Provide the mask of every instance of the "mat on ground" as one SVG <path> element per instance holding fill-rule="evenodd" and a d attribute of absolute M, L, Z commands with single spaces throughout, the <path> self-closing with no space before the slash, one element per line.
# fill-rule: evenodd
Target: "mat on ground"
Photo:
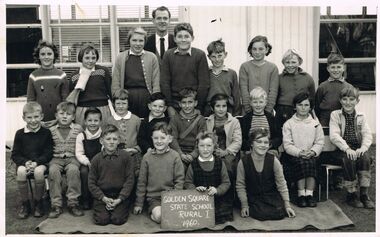
<path fill-rule="evenodd" d="M 318 208 L 300 208 L 293 206 L 297 216 L 294 218 L 288 218 L 278 221 L 259 221 L 252 218 L 244 218 L 240 217 L 240 210 L 234 210 L 234 220 L 208 229 L 215 230 L 223 230 L 226 226 L 231 226 L 237 230 L 244 231 L 250 230 L 267 231 L 288 231 L 301 230 L 307 227 L 313 227 L 320 230 L 329 230 L 340 227 L 352 226 L 354 224 L 332 200 L 318 203 Z M 118 226 L 114 225 L 100 226 L 93 224 L 92 219 L 92 211 L 86 211 L 84 216 L 80 217 L 74 217 L 66 212 L 56 219 L 47 219 L 40 223 L 36 228 L 40 232 L 49 234 L 58 233 L 82 233 L 86 234 L 91 233 L 108 233 L 112 234 L 123 233 L 156 233 L 165 231 L 157 224 L 150 220 L 146 212 L 139 215 L 130 214 L 128 221 L 124 225 Z"/>

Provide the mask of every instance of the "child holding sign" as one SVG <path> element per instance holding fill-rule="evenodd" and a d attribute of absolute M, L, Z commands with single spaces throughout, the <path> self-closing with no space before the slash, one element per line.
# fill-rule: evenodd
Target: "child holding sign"
<path fill-rule="evenodd" d="M 233 209 L 232 200 L 226 198 L 226 194 L 231 185 L 226 167 L 223 161 L 219 158 L 212 155 L 216 146 L 217 140 L 216 136 L 211 132 L 202 131 L 197 135 L 197 145 L 199 152 L 199 157 L 191 162 L 187 171 L 184 185 L 185 189 L 195 189 L 201 192 L 207 192 L 208 195 L 213 196 L 215 195 L 215 224 L 221 224 L 227 221 L 233 221 Z"/>
<path fill-rule="evenodd" d="M 161 223 L 161 192 L 164 191 L 174 189 L 179 190 L 183 189 L 184 177 L 184 168 L 179 153 L 171 149 L 169 146 L 172 140 L 172 128 L 164 122 L 158 122 L 153 126 L 152 133 L 152 137 L 154 148 L 148 151 L 144 156 L 142 160 L 140 170 L 137 187 L 134 214 L 140 214 L 142 211 L 145 197 L 148 205 L 148 211 L 151 215 L 151 219 L 157 223 Z"/>

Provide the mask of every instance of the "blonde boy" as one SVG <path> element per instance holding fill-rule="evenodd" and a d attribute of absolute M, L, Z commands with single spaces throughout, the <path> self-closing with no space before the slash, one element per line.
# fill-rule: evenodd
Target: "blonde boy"
<path fill-rule="evenodd" d="M 27 177 L 29 175 L 34 174 L 35 184 L 35 193 L 34 198 L 35 205 L 34 216 L 39 217 L 43 216 L 43 207 L 41 199 L 44 192 L 44 173 L 46 170 L 48 164 L 52 157 L 53 148 L 53 144 L 51 132 L 48 129 L 41 127 L 41 122 L 43 118 L 42 108 L 41 105 L 36 102 L 28 102 L 23 108 L 23 119 L 26 123 L 26 126 L 16 132 L 14 142 L 11 158 L 16 164 L 17 168 L 17 177 L 16 177 L 19 194 L 21 201 L 21 205 L 18 214 L 18 218 L 23 219 L 27 218 L 31 211 L 31 207 L 28 196 Z"/>

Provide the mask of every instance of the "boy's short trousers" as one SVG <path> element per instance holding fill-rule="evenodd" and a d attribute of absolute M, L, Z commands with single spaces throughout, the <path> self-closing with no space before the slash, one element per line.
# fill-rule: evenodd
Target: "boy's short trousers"
<path fill-rule="evenodd" d="M 151 198 L 147 198 L 147 201 L 146 199 L 148 206 L 148 213 L 151 214 L 153 209 L 158 206 L 161 206 L 161 197 L 149 197 Z"/>

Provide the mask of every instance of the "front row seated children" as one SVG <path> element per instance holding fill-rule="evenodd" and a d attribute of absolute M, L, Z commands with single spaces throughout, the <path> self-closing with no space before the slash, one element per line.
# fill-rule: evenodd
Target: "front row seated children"
<path fill-rule="evenodd" d="M 368 195 L 368 190 L 370 185 L 371 173 L 370 168 L 371 164 L 371 160 L 367 152 L 372 142 L 372 135 L 366 119 L 363 113 L 355 110 L 355 107 L 359 101 L 359 90 L 351 86 L 342 89 L 340 96 L 340 102 L 342 106 L 341 110 L 332 111 L 329 125 L 331 142 L 338 147 L 334 159 L 329 160 L 328 163 L 337 164 L 343 166 L 344 184 L 347 191 L 347 203 L 354 207 L 363 207 L 370 209 L 374 208 L 375 205 Z M 357 195 L 357 187 L 359 181 L 360 193 L 360 200 Z"/>
<path fill-rule="evenodd" d="M 148 151 L 144 156 L 141 163 L 141 167 L 138 180 L 135 205 L 134 210 L 134 214 L 140 214 L 142 211 L 145 199 L 148 206 L 148 212 L 151 216 L 152 220 L 158 223 L 161 223 L 161 192 L 174 189 L 179 190 L 183 189 L 184 179 L 184 170 L 180 155 L 169 147 L 172 140 L 172 128 L 164 122 L 157 122 L 152 129 L 152 137 L 154 148 Z"/>
<path fill-rule="evenodd" d="M 225 195 L 229 189 L 231 185 L 226 166 L 222 160 L 216 156 L 213 156 L 214 149 L 217 145 L 217 139 L 213 132 L 202 131 L 204 132 L 199 133 L 197 137 L 197 146 L 199 153 L 199 157 L 191 162 L 187 171 L 184 185 L 185 189 L 196 189 L 197 191 L 204 192 L 211 196 L 215 196 L 214 202 L 215 204 L 215 224 L 221 224 L 227 221 L 233 221 L 233 200 Z"/>
<path fill-rule="evenodd" d="M 13 148 L 11 158 L 15 163 L 17 167 L 17 183 L 19 195 L 21 199 L 21 205 L 18 214 L 18 218 L 23 219 L 27 218 L 31 211 L 31 207 L 28 196 L 27 175 L 34 174 L 35 184 L 34 204 L 35 208 L 33 215 L 37 217 L 43 216 L 43 208 L 42 197 L 45 190 L 44 172 L 46 171 L 48 163 L 51 159 L 53 151 L 53 144 L 51 132 L 48 129 L 41 127 L 41 122 L 43 118 L 42 108 L 41 105 L 36 102 L 27 102 L 23 108 L 23 119 L 26 123 L 25 127 L 17 131 L 15 135 Z"/>
<path fill-rule="evenodd" d="M 80 167 L 81 187 L 81 198 L 83 209 L 87 210 L 91 209 L 92 198 L 90 193 L 88 189 L 88 175 L 90 167 L 90 163 L 92 159 L 95 155 L 101 151 L 100 136 L 102 131 L 100 127 L 102 122 L 102 113 L 98 108 L 94 107 L 90 107 L 85 111 L 84 116 L 85 131 L 79 134 L 76 139 L 75 153 L 76 157 L 81 165 Z"/>
<path fill-rule="evenodd" d="M 246 217 L 250 216 L 258 220 L 278 220 L 282 219 L 286 216 L 291 217 L 295 217 L 295 211 L 290 207 L 289 195 L 281 164 L 278 159 L 268 152 L 270 146 L 269 133 L 268 129 L 258 128 L 260 129 L 255 129 L 250 133 L 251 153 L 246 155 L 239 161 L 237 171 L 236 190 L 241 203 L 241 216 Z"/>
<path fill-rule="evenodd" d="M 137 178 L 139 170 L 141 159 L 141 153 L 140 148 L 137 143 L 137 137 L 139 129 L 141 122 L 140 118 L 133 114 L 128 110 L 128 91 L 124 89 L 118 89 L 113 95 L 112 101 L 115 111 L 108 119 L 107 124 L 112 124 L 116 126 L 119 130 L 120 135 L 120 139 L 119 148 L 123 149 L 129 153 L 135 160 L 135 177 Z"/>
<path fill-rule="evenodd" d="M 259 87 L 256 87 L 250 91 L 249 98 L 250 104 L 252 111 L 244 115 L 241 120 L 242 139 L 243 141 L 241 150 L 246 152 L 250 150 L 251 146 L 249 139 L 249 135 L 254 129 L 259 128 L 267 128 L 270 132 L 270 148 L 269 152 L 278 157 L 278 148 L 282 142 L 282 136 L 281 129 L 275 119 L 273 115 L 265 110 L 267 103 L 267 94 L 263 88 Z"/>
<path fill-rule="evenodd" d="M 180 100 L 179 105 L 181 109 L 179 113 L 172 117 L 171 116 L 170 124 L 173 130 L 173 137 L 172 148 L 179 153 L 184 164 L 186 169 L 188 165 L 192 160 L 197 158 L 198 156 L 197 152 L 195 148 L 196 137 L 198 133 L 204 130 L 206 126 L 205 118 L 201 115 L 199 110 L 195 109 L 198 103 L 196 99 L 197 95 L 197 92 L 189 88 L 185 88 L 179 92 Z"/>
<path fill-rule="evenodd" d="M 166 104 L 166 99 L 164 95 L 160 92 L 156 92 L 151 95 L 149 100 L 148 107 L 150 111 L 149 116 L 143 119 L 140 126 L 139 131 L 137 138 L 137 141 L 143 155 L 150 149 L 154 149 L 152 138 L 152 128 L 156 123 L 160 122 L 164 122 L 169 123 L 169 117 L 165 117 L 165 112 L 167 107 Z"/>
<path fill-rule="evenodd" d="M 56 118 L 58 123 L 50 128 L 54 144 L 53 157 L 49 164 L 49 181 L 50 187 L 49 191 L 51 200 L 51 209 L 49 214 L 49 218 L 57 218 L 62 212 L 62 172 L 66 171 L 67 187 L 66 195 L 67 197 L 68 212 L 74 216 L 81 216 L 85 213 L 79 208 L 79 203 L 78 199 L 81 194 L 81 187 L 80 172 L 79 170 L 80 164 L 75 156 L 75 149 L 76 137 L 83 131 L 80 125 L 73 123 L 75 116 L 75 105 L 70 102 L 62 102 L 57 105 L 56 114 Z"/>
<path fill-rule="evenodd" d="M 290 119 L 286 121 L 283 127 L 283 144 L 286 153 L 282 156 L 281 160 L 284 166 L 284 171 L 287 182 L 297 182 L 298 196 L 297 205 L 300 207 L 316 207 L 316 202 L 313 197 L 313 193 L 317 176 L 317 159 L 322 151 L 324 143 L 324 135 L 322 127 L 319 122 L 312 117 L 310 113 L 313 107 L 311 99 L 308 93 L 300 93 L 294 97 L 293 102 L 296 112 Z"/>
<path fill-rule="evenodd" d="M 124 149 L 118 149 L 119 139 L 120 134 L 118 128 L 115 126 L 110 124 L 105 126 L 102 132 L 100 141 L 103 146 L 103 150 L 94 157 L 91 162 L 91 167 L 88 180 L 89 189 L 93 197 L 93 219 L 95 224 L 100 225 L 105 225 L 109 224 L 120 225 L 124 224 L 127 220 L 129 212 L 130 202 L 130 196 L 135 182 L 134 169 L 134 159 Z"/>

